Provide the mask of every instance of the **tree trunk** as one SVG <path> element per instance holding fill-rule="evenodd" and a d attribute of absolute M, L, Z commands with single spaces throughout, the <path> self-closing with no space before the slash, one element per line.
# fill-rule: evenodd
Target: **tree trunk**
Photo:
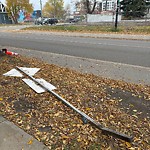
<path fill-rule="evenodd" d="M 86 5 L 85 3 L 87 10 L 87 14 L 92 14 L 94 12 L 96 5 L 97 1 L 96 3 L 96 0 L 94 0 L 94 3 L 92 8 L 91 10 L 91 5 L 89 0 L 86 0 Z"/>

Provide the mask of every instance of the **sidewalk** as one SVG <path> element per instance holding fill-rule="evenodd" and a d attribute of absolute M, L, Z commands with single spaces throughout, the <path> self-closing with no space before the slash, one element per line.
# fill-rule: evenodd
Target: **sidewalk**
<path fill-rule="evenodd" d="M 32 136 L 28 134 L 12 123 L 8 121 L 4 118 L 1 115 L 0 117 L 0 150 L 48 150 L 48 148 L 42 143 L 33 138 Z"/>

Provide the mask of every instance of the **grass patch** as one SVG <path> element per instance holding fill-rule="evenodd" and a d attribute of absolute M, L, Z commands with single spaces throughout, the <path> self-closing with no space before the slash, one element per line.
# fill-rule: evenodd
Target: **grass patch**
<path fill-rule="evenodd" d="M 114 26 L 110 25 L 105 25 L 107 26 L 101 25 L 63 25 L 59 26 L 38 26 L 25 28 L 22 30 L 31 30 L 48 31 L 54 31 L 71 32 L 81 32 L 98 33 L 120 33 L 125 34 L 123 33 L 128 34 L 150 34 L 150 26 L 120 26 L 116 29 L 115 30 Z"/>
<path fill-rule="evenodd" d="M 7 26 L 16 26 L 23 25 L 19 23 L 17 24 L 0 24 L 0 27 Z"/>
<path fill-rule="evenodd" d="M 33 30 L 48 31 L 62 31 L 77 32 L 111 32 L 113 28 L 110 26 L 105 27 L 107 26 L 88 26 L 82 25 L 84 26 L 74 25 L 63 25 L 61 26 L 42 26 L 30 27 L 22 29 L 24 30 Z"/>

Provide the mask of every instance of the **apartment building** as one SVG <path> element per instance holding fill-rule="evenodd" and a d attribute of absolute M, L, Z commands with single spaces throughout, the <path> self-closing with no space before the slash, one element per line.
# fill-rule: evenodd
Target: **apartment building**
<path fill-rule="evenodd" d="M 93 14 L 99 14 L 103 12 L 107 12 L 105 11 L 111 12 L 116 10 L 117 0 L 97 0 L 96 2 L 96 6 L 95 10 Z M 85 13 L 85 9 L 83 3 L 81 3 L 80 1 L 76 3 L 76 8 L 75 12 L 77 13 L 77 12 L 81 14 L 81 13 Z M 93 3 L 90 4 L 93 5 Z"/>
<path fill-rule="evenodd" d="M 101 10 L 104 11 L 114 11 L 116 9 L 117 1 L 118 0 L 98 0 L 98 3 L 100 7 L 101 5 Z"/>

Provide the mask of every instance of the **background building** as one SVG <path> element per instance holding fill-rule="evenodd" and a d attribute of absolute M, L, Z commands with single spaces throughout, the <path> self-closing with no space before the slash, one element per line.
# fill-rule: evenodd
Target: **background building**
<path fill-rule="evenodd" d="M 8 12 L 7 14 L 6 9 L 4 5 L 4 3 L 3 5 L 0 1 L 0 24 L 12 24 L 12 20 L 8 17 Z"/>

